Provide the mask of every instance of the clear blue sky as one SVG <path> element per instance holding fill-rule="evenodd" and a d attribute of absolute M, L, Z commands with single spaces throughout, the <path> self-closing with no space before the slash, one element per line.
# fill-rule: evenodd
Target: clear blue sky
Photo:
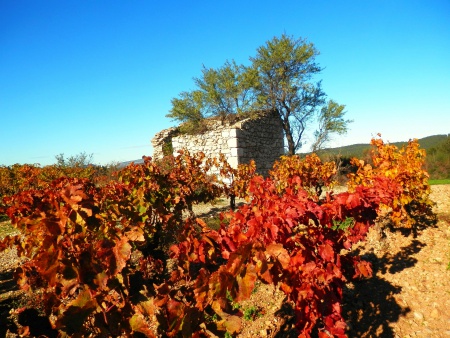
<path fill-rule="evenodd" d="M 347 118 L 354 120 L 347 135 L 335 138 L 331 146 L 368 142 L 377 133 L 382 133 L 384 139 L 392 142 L 438 134 L 450 134 L 450 1 L 383 0 L 327 1 L 234 1 L 118 1 L 0 0 L 0 165 L 19 163 L 39 163 L 43 165 L 54 163 L 56 154 L 75 155 L 83 151 L 94 156 L 94 162 L 104 164 L 113 161 L 134 160 L 153 153 L 150 141 L 156 132 L 176 124 L 165 117 L 171 107 L 170 101 L 182 91 L 194 89 L 192 78 L 200 76 L 202 66 L 219 67 L 229 58 L 248 65 L 257 48 L 270 39 L 283 33 L 308 39 L 321 52 L 317 60 L 324 69 L 320 76 L 324 90 L 329 98 L 346 105 Z"/>

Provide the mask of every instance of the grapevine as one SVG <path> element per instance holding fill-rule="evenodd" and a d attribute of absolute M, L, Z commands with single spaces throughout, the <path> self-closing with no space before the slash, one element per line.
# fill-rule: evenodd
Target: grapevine
<path fill-rule="evenodd" d="M 45 313 L 55 331 L 66 336 L 130 336 L 138 333 L 148 337 L 165 336 L 234 336 L 240 332 L 245 314 L 235 306 L 239 301 L 249 298 L 257 281 L 281 288 L 295 312 L 295 325 L 300 337 L 309 337 L 316 331 L 320 337 L 346 337 L 346 324 L 342 314 L 343 288 L 345 283 L 355 278 L 370 278 L 372 272 L 370 263 L 351 253 L 353 245 L 365 239 L 369 230 L 382 215 L 389 214 L 395 222 L 414 226 L 416 212 L 430 211 L 428 176 L 422 168 L 424 153 L 414 140 L 401 150 L 373 139 L 372 165 L 353 159 L 359 170 L 349 178 L 349 192 L 333 193 L 336 168 L 333 162 L 323 162 L 314 154 L 301 159 L 297 156 L 280 158 L 267 178 L 257 175 L 254 162 L 232 169 L 223 157 L 208 160 L 202 153 L 192 155 L 186 150 L 157 162 L 146 156 L 142 165 L 131 164 L 117 174 L 117 179 L 101 183 L 93 177 L 63 177 L 56 171 L 28 166 L 0 170 L 4 200 L 1 213 L 6 213 L 20 233 L 0 241 L 0 250 L 15 246 L 20 256 L 28 258 L 14 271 L 18 286 L 27 291 L 40 290 Z M 221 214 L 220 228 L 212 231 L 204 221 L 193 214 L 193 205 L 210 201 L 224 195 L 246 197 L 247 203 Z"/>

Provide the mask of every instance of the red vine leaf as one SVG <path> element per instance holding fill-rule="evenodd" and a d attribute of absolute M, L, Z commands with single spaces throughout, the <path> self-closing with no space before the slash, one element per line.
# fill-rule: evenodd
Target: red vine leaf
<path fill-rule="evenodd" d="M 320 256 L 326 261 L 334 262 L 334 252 L 332 247 L 328 244 L 323 244 L 318 247 L 318 251 Z"/>
<path fill-rule="evenodd" d="M 284 245 L 280 244 L 272 243 L 273 244 L 269 244 L 266 248 L 266 252 L 271 256 L 278 260 L 283 268 L 283 269 L 287 269 L 289 265 L 290 261 L 290 257 L 287 251 L 283 246 Z"/>
<path fill-rule="evenodd" d="M 365 261 L 361 260 L 361 261 L 356 262 L 355 267 L 355 277 L 360 277 L 362 276 L 367 278 L 372 276 L 372 270 L 370 262 Z"/>
<path fill-rule="evenodd" d="M 227 332 L 233 334 L 241 331 L 242 323 L 241 319 L 237 316 L 225 314 L 222 314 L 223 318 L 222 321 L 219 322 L 219 326 L 223 326 Z"/>
<path fill-rule="evenodd" d="M 254 265 L 252 264 L 248 264 L 245 269 L 242 278 L 241 276 L 237 276 L 236 281 L 237 279 L 238 287 L 239 291 L 237 295 L 237 299 L 238 301 L 246 299 L 248 299 L 254 289 L 256 279 L 257 279 L 256 269 Z"/>
<path fill-rule="evenodd" d="M 156 337 L 151 329 L 149 329 L 149 325 L 142 314 L 139 313 L 132 316 L 129 321 L 131 329 L 135 332 L 138 332 L 143 334 L 147 337 Z"/>
<path fill-rule="evenodd" d="M 144 231 L 139 227 L 133 227 L 133 228 L 125 233 L 125 234 L 130 241 L 137 241 L 141 242 L 145 240 L 144 233 Z"/>
<path fill-rule="evenodd" d="M 120 272 L 126 265 L 126 264 L 130 257 L 131 253 L 131 246 L 128 242 L 128 238 L 124 237 L 122 239 L 117 242 L 113 249 L 113 251 L 115 259 L 115 268 L 113 272 L 115 274 Z"/>

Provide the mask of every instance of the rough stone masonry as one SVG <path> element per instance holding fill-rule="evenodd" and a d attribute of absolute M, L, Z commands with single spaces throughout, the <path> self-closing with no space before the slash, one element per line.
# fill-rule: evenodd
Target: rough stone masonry
<path fill-rule="evenodd" d="M 154 149 L 153 158 L 159 159 L 166 155 L 168 150 L 172 151 L 173 155 L 177 154 L 178 150 L 186 149 L 192 154 L 199 152 L 203 152 L 207 157 L 218 157 L 221 152 L 225 155 L 229 164 L 235 169 L 240 164 L 248 163 L 252 159 L 255 161 L 258 173 L 266 175 L 273 165 L 274 161 L 278 159 L 284 152 L 284 139 L 282 126 L 278 116 L 272 113 L 267 113 L 254 118 L 248 118 L 231 124 L 228 122 L 222 122 L 218 120 L 213 120 L 209 121 L 208 131 L 197 135 L 180 134 L 177 128 L 171 128 L 163 130 L 155 135 L 152 140 L 152 144 Z"/>

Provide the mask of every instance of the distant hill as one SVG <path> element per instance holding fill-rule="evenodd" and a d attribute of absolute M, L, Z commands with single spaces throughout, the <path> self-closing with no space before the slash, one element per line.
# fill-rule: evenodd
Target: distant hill
<path fill-rule="evenodd" d="M 117 167 L 120 169 L 125 167 L 132 163 L 137 164 L 143 164 L 144 162 L 144 160 L 142 159 L 139 159 L 135 160 L 127 161 L 119 163 Z"/>
<path fill-rule="evenodd" d="M 362 158 L 365 152 L 366 152 L 371 148 L 370 144 L 354 144 L 354 145 L 332 148 L 326 148 L 320 151 L 321 154 L 326 154 L 341 155 L 347 157 L 353 157 Z M 435 135 L 422 138 L 418 140 L 420 147 L 427 151 L 432 148 L 437 146 L 441 142 L 445 140 L 448 136 L 445 134 L 441 135 Z M 399 142 L 389 143 L 394 145 L 399 148 L 407 144 L 407 140 L 403 142 Z"/>

